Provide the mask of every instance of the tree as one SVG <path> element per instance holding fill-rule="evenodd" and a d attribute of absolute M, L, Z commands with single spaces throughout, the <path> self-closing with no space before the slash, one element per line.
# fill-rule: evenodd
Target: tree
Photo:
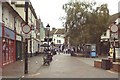
<path fill-rule="evenodd" d="M 87 2 L 77 2 L 79 1 L 71 2 L 73 1 L 69 2 L 63 5 L 63 8 L 66 13 L 66 20 L 65 25 L 67 26 L 64 26 L 68 29 L 69 33 L 70 41 L 71 45 L 81 44 L 90 43 L 94 43 L 98 45 L 96 46 L 99 46 L 100 40 L 102 33 L 106 31 L 108 24 L 109 15 L 109 11 L 107 7 L 107 4 L 102 4 L 102 5 L 98 7 L 94 7 L 96 6 L 96 2 L 91 3 Z"/>

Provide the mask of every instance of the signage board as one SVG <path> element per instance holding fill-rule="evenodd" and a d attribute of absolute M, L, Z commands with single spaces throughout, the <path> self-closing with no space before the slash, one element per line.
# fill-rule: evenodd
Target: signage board
<path fill-rule="evenodd" d="M 21 41 L 22 40 L 21 36 L 17 35 L 16 36 L 16 40 Z"/>
<path fill-rule="evenodd" d="M 116 33 L 118 32 L 118 26 L 116 25 L 111 25 L 110 30 L 111 32 Z"/>
<path fill-rule="evenodd" d="M 13 39 L 15 39 L 15 33 L 11 30 L 5 27 L 4 28 L 4 35 L 2 35 L 6 38 L 15 40 Z"/>
<path fill-rule="evenodd" d="M 96 51 L 96 45 L 95 44 L 91 44 L 91 51 Z"/>
<path fill-rule="evenodd" d="M 116 33 L 111 33 L 111 39 L 115 39 L 113 38 L 118 39 L 118 32 Z"/>

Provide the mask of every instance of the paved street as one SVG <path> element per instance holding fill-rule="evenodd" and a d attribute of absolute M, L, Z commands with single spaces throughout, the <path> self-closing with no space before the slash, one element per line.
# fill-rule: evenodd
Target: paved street
<path fill-rule="evenodd" d="M 51 66 L 43 66 L 42 63 L 42 57 L 40 56 L 35 56 L 29 59 L 29 73 L 28 75 L 24 75 L 24 64 L 23 66 L 24 61 L 18 61 L 14 63 L 8 65 L 3 68 L 3 77 L 13 77 L 18 78 L 22 77 L 27 78 L 118 78 L 118 73 L 113 72 L 109 70 L 106 70 L 100 69 L 93 67 L 93 63 L 95 59 L 98 59 L 96 58 L 91 58 L 75 57 L 71 57 L 70 55 L 66 54 L 62 54 L 58 55 L 60 54 L 53 56 L 53 60 L 50 65 Z"/>
<path fill-rule="evenodd" d="M 2 68 L 0 68 L 0 80 L 2 77 Z"/>

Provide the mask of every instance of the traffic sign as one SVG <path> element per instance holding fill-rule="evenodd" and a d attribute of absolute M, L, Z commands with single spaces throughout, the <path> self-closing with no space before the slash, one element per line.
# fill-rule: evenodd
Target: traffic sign
<path fill-rule="evenodd" d="M 111 25 L 110 30 L 111 32 L 116 33 L 118 32 L 118 26 L 116 25 Z"/>
<path fill-rule="evenodd" d="M 31 31 L 31 27 L 30 26 L 25 24 L 25 25 L 22 26 L 22 29 L 23 33 L 27 34 Z"/>

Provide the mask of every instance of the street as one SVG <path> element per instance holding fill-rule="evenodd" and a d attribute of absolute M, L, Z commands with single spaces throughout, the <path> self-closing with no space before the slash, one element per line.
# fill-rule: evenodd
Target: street
<path fill-rule="evenodd" d="M 64 78 L 74 78 L 72 79 L 78 78 L 78 79 L 82 78 L 88 79 L 86 78 L 96 79 L 101 78 L 107 80 L 116 80 L 120 79 L 120 55 L 119 57 L 120 49 L 120 15 L 118 16 L 119 13 L 118 8 L 120 5 L 120 0 L 114 0 L 109 1 L 105 0 L 89 0 L 91 1 L 85 0 L 51 0 L 53 1 L 47 0 L 48 1 L 42 0 L 36 0 L 38 1 L 32 0 L 0 0 L 0 79 L 7 80 L 6 78 L 18 80 L 24 80 L 34 78 L 40 78 L 44 80 L 46 78 Z M 43 65 L 47 63 L 49 65 Z M 113 6 L 115 4 L 117 7 Z"/>
<path fill-rule="evenodd" d="M 38 55 L 39 56 L 35 56 L 31 58 L 29 58 L 29 71 L 27 75 L 24 75 L 24 61 L 18 61 L 14 63 L 12 63 L 8 65 L 3 68 L 3 78 L 32 78 L 118 78 L 118 73 L 113 72 L 109 70 L 105 70 L 97 68 L 96 69 L 93 65 L 94 60 L 98 58 L 92 58 L 76 57 L 72 57 L 68 54 L 58 54 L 53 57 L 53 61 L 51 62 L 50 66 L 43 66 L 42 63 L 43 63 L 42 56 Z"/>

